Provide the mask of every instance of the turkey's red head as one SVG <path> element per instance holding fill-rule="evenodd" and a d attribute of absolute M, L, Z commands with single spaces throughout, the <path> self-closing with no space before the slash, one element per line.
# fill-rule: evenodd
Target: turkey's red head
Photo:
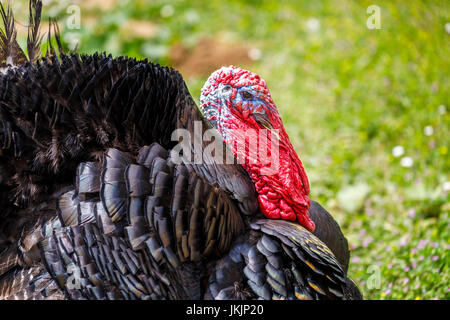
<path fill-rule="evenodd" d="M 280 116 L 264 80 L 254 73 L 234 66 L 228 66 L 215 71 L 209 78 L 202 89 L 201 101 L 201 108 L 204 116 L 221 134 L 225 142 L 252 178 L 256 188 L 261 211 L 266 217 L 274 219 L 296 220 L 303 226 L 309 230 L 314 231 L 314 223 L 309 217 L 308 212 L 310 201 L 308 197 L 309 191 L 309 183 L 302 164 L 293 147 L 285 130 Z"/>

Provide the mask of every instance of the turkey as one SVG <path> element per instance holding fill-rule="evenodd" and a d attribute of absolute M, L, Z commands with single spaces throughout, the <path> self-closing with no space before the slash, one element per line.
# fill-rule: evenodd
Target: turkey
<path fill-rule="evenodd" d="M 56 23 L 49 23 L 56 35 L 57 49 L 50 40 L 46 56 L 40 56 L 39 22 L 42 6 L 41 1 L 31 0 L 29 35 L 27 45 L 28 59 L 17 43 L 11 9 L 1 6 L 4 29 L 0 34 L 0 202 L 0 299 L 351 299 L 362 299 L 359 289 L 347 276 L 349 253 L 347 241 L 332 216 L 316 202 L 310 201 L 308 180 L 302 164 L 290 142 L 266 84 L 257 74 L 234 66 L 221 68 L 211 75 L 202 90 L 199 109 L 195 104 L 180 74 L 173 69 L 142 60 L 101 54 L 87 55 L 62 52 Z M 264 161 L 250 145 L 276 146 L 269 161 Z M 173 132 L 189 133 L 180 139 Z M 216 148 L 210 152 L 212 140 Z"/>

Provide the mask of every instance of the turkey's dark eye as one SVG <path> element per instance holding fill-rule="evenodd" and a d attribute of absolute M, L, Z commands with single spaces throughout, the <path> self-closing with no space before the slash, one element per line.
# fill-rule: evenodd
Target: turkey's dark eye
<path fill-rule="evenodd" d="M 224 86 L 222 90 L 224 92 L 229 92 L 231 90 L 231 86 L 227 85 L 228 86 Z"/>
<path fill-rule="evenodd" d="M 242 97 L 245 99 L 249 100 L 253 98 L 252 94 L 247 91 L 243 91 L 242 93 Z"/>

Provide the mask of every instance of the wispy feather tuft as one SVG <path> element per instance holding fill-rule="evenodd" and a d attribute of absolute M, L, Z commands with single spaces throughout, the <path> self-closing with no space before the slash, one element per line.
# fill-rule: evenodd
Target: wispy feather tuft
<path fill-rule="evenodd" d="M 54 56 L 57 55 L 55 48 L 53 47 L 52 38 L 52 28 L 56 42 L 58 48 L 59 54 L 60 55 L 64 54 L 60 37 L 60 32 L 58 24 L 56 19 L 50 18 L 49 21 L 49 29 L 47 35 L 47 44 L 46 57 L 50 56 Z"/>
<path fill-rule="evenodd" d="M 50 19 L 50 24 L 53 25 L 55 39 L 57 43 L 58 49 L 60 55 L 64 53 L 60 36 L 60 30 L 56 19 Z"/>
<path fill-rule="evenodd" d="M 39 30 L 42 8 L 42 2 L 39 0 L 30 0 L 29 5 L 29 24 L 28 28 L 27 49 L 30 62 L 34 63 L 37 59 L 41 57 L 40 49 L 42 38 L 43 36 L 40 35 Z"/>
<path fill-rule="evenodd" d="M 10 65 L 15 65 L 20 64 L 26 62 L 26 57 L 24 53 L 18 44 L 16 40 L 17 33 L 15 27 L 14 19 L 11 7 L 9 2 L 8 2 L 6 11 L 2 3 L 0 1 L 0 12 L 4 27 L 4 30 L 0 28 L 0 67 L 4 68 Z"/>

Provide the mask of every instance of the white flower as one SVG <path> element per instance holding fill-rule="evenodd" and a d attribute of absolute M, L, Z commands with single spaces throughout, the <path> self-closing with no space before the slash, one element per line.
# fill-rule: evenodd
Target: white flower
<path fill-rule="evenodd" d="M 248 51 L 248 55 L 251 60 L 255 61 L 259 60 L 262 56 L 262 51 L 260 49 L 256 48 L 253 48 Z"/>
<path fill-rule="evenodd" d="M 414 161 L 413 160 L 411 157 L 403 157 L 401 160 L 401 166 L 408 168 L 413 166 Z"/>
<path fill-rule="evenodd" d="M 443 191 L 448 192 L 450 191 L 450 181 L 447 181 L 443 183 Z"/>
<path fill-rule="evenodd" d="M 172 16 L 174 14 L 175 10 L 173 6 L 169 4 L 167 4 L 162 7 L 160 11 L 161 16 L 165 18 L 168 17 Z"/>
<path fill-rule="evenodd" d="M 306 25 L 308 30 L 312 32 L 315 32 L 319 30 L 320 28 L 320 20 L 319 20 L 315 18 L 309 18 Z"/>
<path fill-rule="evenodd" d="M 446 34 L 450 34 L 450 22 L 449 22 L 445 24 L 445 31 L 448 33 Z"/>
<path fill-rule="evenodd" d="M 439 105 L 438 110 L 438 111 L 440 115 L 444 115 L 446 113 L 446 109 L 445 105 Z"/>
<path fill-rule="evenodd" d="M 185 14 L 185 18 L 187 22 L 192 24 L 198 22 L 200 19 L 200 17 L 198 13 L 193 9 L 189 9 Z"/>
<path fill-rule="evenodd" d="M 405 151 L 403 146 L 397 145 L 399 146 L 395 146 L 392 150 L 392 153 L 394 157 L 399 157 L 403 155 Z"/>
<path fill-rule="evenodd" d="M 433 135 L 434 131 L 433 127 L 429 125 L 429 126 L 424 127 L 424 133 L 426 136 L 430 136 Z"/>

